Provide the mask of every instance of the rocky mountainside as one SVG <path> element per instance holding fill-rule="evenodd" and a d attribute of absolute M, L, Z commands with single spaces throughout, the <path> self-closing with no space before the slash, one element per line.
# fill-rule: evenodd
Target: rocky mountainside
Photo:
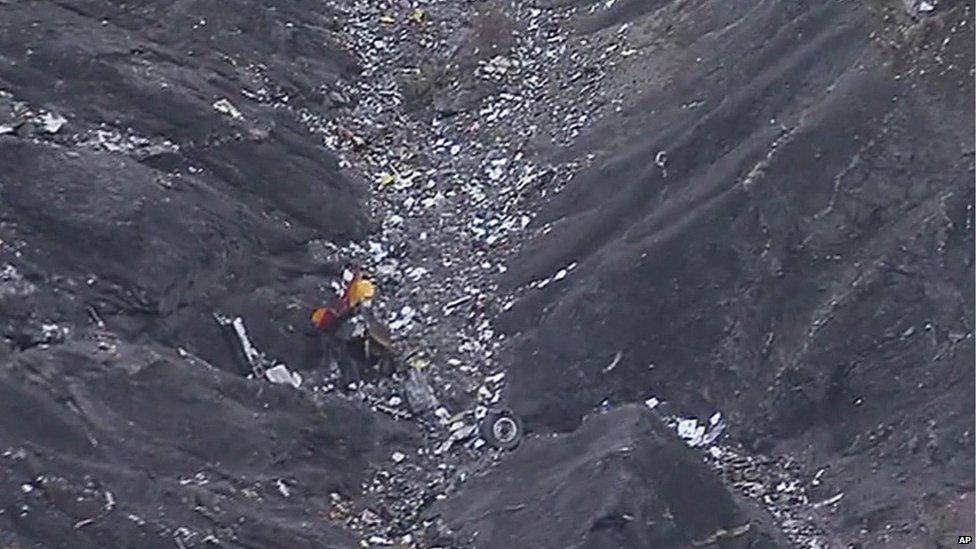
<path fill-rule="evenodd" d="M 64 2 L 0 2 L 0 547 L 922 547 L 945 546 L 974 531 L 974 136 L 973 2 L 948 0 L 834 2 L 578 0 L 513 2 L 447 0 Z M 351 265 L 377 286 L 367 311 L 387 327 L 397 356 L 393 375 L 377 374 L 343 337 L 313 329 L 311 311 L 331 301 Z M 515 450 L 495 448 L 478 428 L 489 409 L 513 409 L 526 434 Z M 432 390 L 430 407 L 415 406 L 418 378 Z"/>

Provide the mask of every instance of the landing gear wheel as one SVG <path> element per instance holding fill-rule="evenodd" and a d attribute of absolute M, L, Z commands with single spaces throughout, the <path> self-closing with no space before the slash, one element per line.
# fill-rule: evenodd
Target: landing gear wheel
<path fill-rule="evenodd" d="M 515 449 L 520 443 L 523 433 L 522 425 L 519 419 L 508 410 L 496 410 L 489 412 L 482 421 L 480 427 L 480 434 L 488 443 L 497 448 L 505 450 Z"/>

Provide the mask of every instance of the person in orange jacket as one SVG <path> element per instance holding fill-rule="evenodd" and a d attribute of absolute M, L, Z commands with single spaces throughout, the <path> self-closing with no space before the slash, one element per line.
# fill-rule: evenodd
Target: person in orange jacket
<path fill-rule="evenodd" d="M 318 308 L 313 311 L 311 319 L 313 323 L 317 328 L 325 330 L 338 325 L 357 307 L 362 303 L 372 298 L 375 294 L 375 287 L 371 281 L 364 279 L 358 271 L 353 271 L 353 276 L 342 295 L 334 306 Z"/>
<path fill-rule="evenodd" d="M 343 342 L 337 345 L 335 341 L 322 338 L 320 345 L 325 345 L 321 356 L 329 362 L 334 362 L 341 374 L 344 386 L 361 380 L 361 374 L 359 368 L 359 360 L 350 355 L 347 343 L 351 338 L 346 321 L 362 303 L 372 298 L 375 293 L 375 288 L 372 282 L 362 277 L 358 270 L 354 270 L 351 278 L 343 293 L 336 302 L 330 306 L 317 308 L 312 312 L 311 319 L 315 330 L 321 333 L 330 333 Z"/>

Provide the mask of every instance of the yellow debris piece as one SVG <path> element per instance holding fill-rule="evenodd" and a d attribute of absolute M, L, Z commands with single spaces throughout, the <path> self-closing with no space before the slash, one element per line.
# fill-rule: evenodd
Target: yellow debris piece
<path fill-rule="evenodd" d="M 375 294 L 375 286 L 371 281 L 359 278 L 353 281 L 350 286 L 348 292 L 349 306 L 355 306 L 362 302 L 373 298 Z"/>
<path fill-rule="evenodd" d="M 422 370 L 426 368 L 430 365 L 430 360 L 422 353 L 417 353 L 409 358 L 408 362 L 409 366 L 417 370 Z"/>
<path fill-rule="evenodd" d="M 325 318 L 326 314 L 326 309 L 322 308 L 318 308 L 313 311 L 312 318 L 313 323 L 317 325 L 321 325 Z"/>
<path fill-rule="evenodd" d="M 396 181 L 396 177 L 394 175 L 387 173 L 382 173 L 379 177 L 379 182 L 381 186 L 385 187 L 391 185 Z"/>

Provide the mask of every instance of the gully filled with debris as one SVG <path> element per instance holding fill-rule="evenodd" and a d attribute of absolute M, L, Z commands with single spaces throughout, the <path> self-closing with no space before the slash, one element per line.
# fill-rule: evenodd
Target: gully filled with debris
<path fill-rule="evenodd" d="M 938 546 L 972 530 L 974 432 L 973 398 L 973 31 L 971 2 L 588 1 L 326 0 L 96 4 L 43 1 L 0 5 L 0 493 L 0 546 L 131 547 L 782 547 Z"/>
<path fill-rule="evenodd" d="M 362 241 L 339 245 L 324 239 L 308 243 L 322 261 L 355 266 L 376 282 L 379 292 L 367 306 L 388 325 L 406 366 L 387 379 L 347 381 L 334 361 L 326 378 L 309 380 L 304 391 L 349 391 L 376 411 L 421 423 L 426 442 L 411 455 L 397 451 L 364 482 L 362 499 L 346 503 L 341 494 L 332 494 L 339 511 L 330 516 L 357 532 L 366 545 L 434 543 L 447 532 L 423 511 L 434 501 L 444 500 L 470 477 L 494 465 L 505 453 L 479 436 L 478 425 L 504 402 L 506 367 L 497 354 L 506 337 L 492 328 L 492 319 L 527 291 L 570 277 L 577 262 L 570 262 L 551 275 L 507 292 L 499 291 L 498 276 L 533 231 L 546 233 L 549 225 L 530 229 L 538 204 L 554 194 L 597 155 L 561 161 L 533 152 L 532 136 L 549 136 L 555 146 L 569 148 L 580 132 L 623 101 L 620 90 L 607 85 L 605 76 L 637 52 L 626 22 L 591 37 L 574 36 L 566 24 L 582 8 L 511 3 L 465 4 L 456 2 L 392 3 L 369 0 L 334 4 L 340 23 L 335 40 L 355 55 L 361 70 L 356 79 L 330 92 L 327 100 L 336 106 L 339 114 L 326 118 L 307 108 L 296 111 L 304 123 L 340 155 L 340 164 L 371 186 L 367 207 L 378 227 Z M 792 541 L 814 547 L 823 539 L 812 510 L 837 500 L 815 503 L 806 496 L 798 471 L 785 463 L 717 444 L 723 427 L 719 411 L 707 422 L 664 416 L 679 437 L 707 453 L 702 456 L 734 488 L 764 505 Z M 652 162 L 666 176 L 666 151 L 658 151 Z M 286 97 L 275 107 L 289 109 Z M 590 6 L 590 13 L 613 6 Z M 342 284 L 332 287 L 341 296 Z"/>
<path fill-rule="evenodd" d="M 577 9 L 494 4 L 470 5 L 451 1 L 410 4 L 362 1 L 333 5 L 342 24 L 335 39 L 356 56 L 361 71 L 355 80 L 328 95 L 338 108 L 337 116 L 323 117 L 306 108 L 299 111 L 301 119 L 340 155 L 340 163 L 369 184 L 368 210 L 378 226 L 365 240 L 339 245 L 324 239 L 308 243 L 321 260 L 356 267 L 377 284 L 378 293 L 366 306 L 389 327 L 403 367 L 388 378 L 348 382 L 335 362 L 329 376 L 306 385 L 306 391 L 350 391 L 378 412 L 421 423 L 426 442 L 410 456 L 398 451 L 363 484 L 363 499 L 342 509 L 342 520 L 369 544 L 412 544 L 444 533 L 421 514 L 433 501 L 443 500 L 470 477 L 501 459 L 505 446 L 478 430 L 504 408 L 505 365 L 496 356 L 505 339 L 492 328 L 492 318 L 516 299 L 521 291 L 499 292 L 497 277 L 529 232 L 537 203 L 560 189 L 587 161 L 552 162 L 529 158 L 529 137 L 541 133 L 566 146 L 613 101 L 602 85 L 603 72 L 623 58 L 617 50 L 626 51 L 626 27 L 604 41 L 573 43 L 562 25 Z M 561 281 L 573 267 L 571 263 L 550 278 Z M 585 59 L 602 69 L 581 68 Z M 544 286 L 548 279 L 531 283 L 530 287 Z"/>

